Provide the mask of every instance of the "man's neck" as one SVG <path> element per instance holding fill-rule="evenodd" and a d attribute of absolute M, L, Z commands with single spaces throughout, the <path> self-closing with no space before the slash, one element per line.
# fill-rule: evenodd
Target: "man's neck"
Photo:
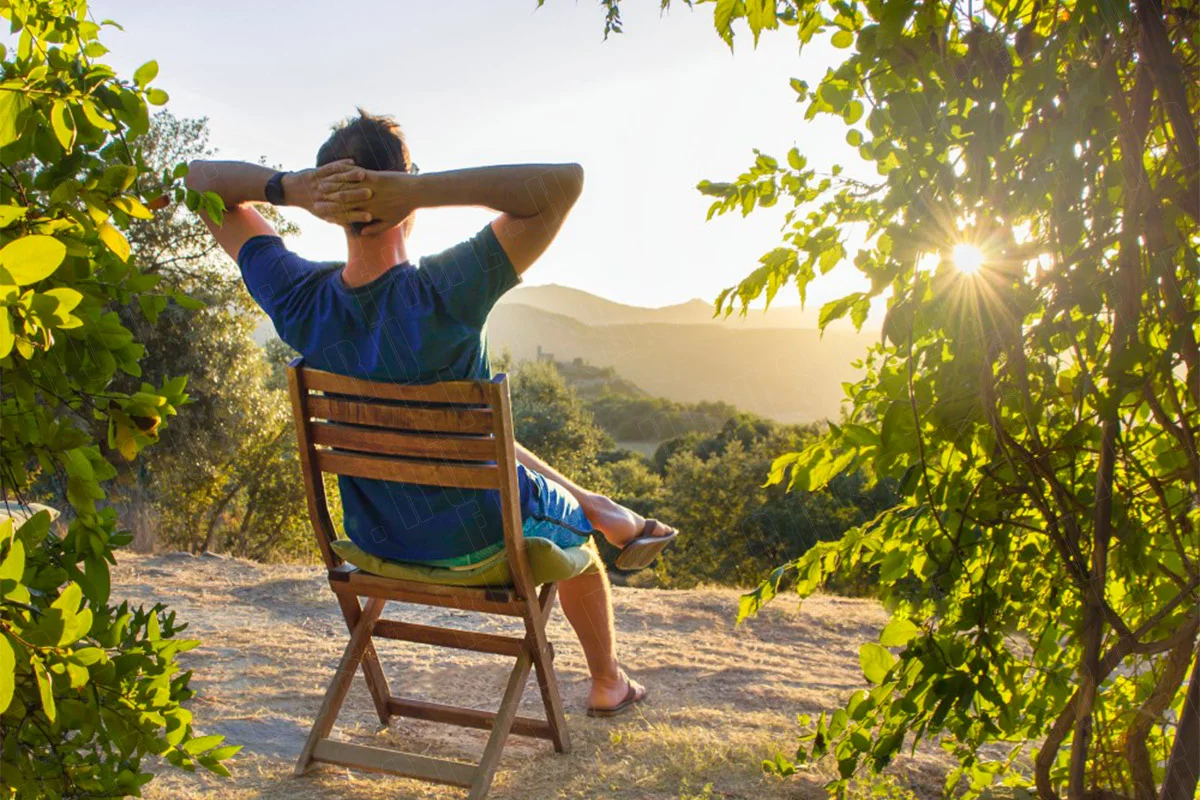
<path fill-rule="evenodd" d="M 393 267 L 408 260 L 403 233 L 397 227 L 382 234 L 366 237 L 347 235 L 348 251 L 347 261 L 342 273 L 342 279 L 347 286 L 353 287 L 367 284 L 383 275 Z"/>

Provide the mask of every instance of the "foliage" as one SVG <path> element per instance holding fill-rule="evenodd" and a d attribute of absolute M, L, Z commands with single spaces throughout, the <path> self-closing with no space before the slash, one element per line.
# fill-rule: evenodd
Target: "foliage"
<path fill-rule="evenodd" d="M 178 206 L 132 227 L 133 253 L 146 273 L 156 274 L 164 283 L 204 301 L 206 307 L 197 313 L 170 307 L 151 320 L 131 319 L 129 323 L 147 345 L 141 365 L 146 377 L 182 372 L 189 376 L 189 408 L 164 435 L 132 483 L 157 511 L 156 540 L 166 546 L 198 552 L 218 550 L 262 560 L 313 553 L 286 387 L 275 378 L 276 365 L 252 337 L 261 317 L 228 256 L 217 245 L 198 216 Z M 148 164 L 158 172 L 173 164 L 210 156 L 206 120 L 177 118 L 166 111 L 155 114 L 143 148 Z M 282 235 L 295 234 L 296 227 L 264 208 Z"/>
<path fill-rule="evenodd" d="M 17 41 L 13 51 L 0 48 L 4 72 L 0 84 L 0 206 L 0 396 L 0 493 L 20 500 L 35 481 L 60 486 L 72 510 L 65 535 L 51 534 L 49 514 L 39 513 L 15 531 L 10 520 L 0 530 L 0 794 L 24 797 L 83 797 L 137 794 L 150 776 L 141 770 L 142 757 L 151 752 L 189 770 L 199 765 L 226 775 L 222 761 L 238 749 L 220 746 L 220 736 L 195 736 L 184 702 L 193 695 L 174 657 L 196 643 L 176 637 L 183 628 L 165 608 L 134 609 L 109 603 L 109 570 L 114 550 L 130 540 L 105 500 L 104 482 L 116 475 L 108 455 L 130 462 L 154 440 L 186 398 L 183 378 L 164 378 L 157 386 L 143 382 L 126 392 L 114 388 L 118 372 L 138 378 L 143 350 L 115 309 L 134 302 L 148 318 L 175 303 L 195 305 L 186 295 L 155 291 L 159 282 L 132 259 L 126 231 L 132 220 L 150 218 L 139 139 L 149 129 L 148 105 L 166 102 L 166 93 L 151 85 L 158 65 L 147 62 L 126 82 L 98 60 L 106 51 L 84 2 L 14 2 L 0 7 Z M 185 195 L 173 172 L 154 180 L 156 185 L 219 215 L 222 207 L 215 196 Z"/>
<path fill-rule="evenodd" d="M 777 460 L 770 480 L 809 490 L 860 464 L 901 481 L 902 503 L 785 566 L 743 603 L 750 614 L 789 581 L 805 596 L 848 568 L 874 567 L 893 618 L 879 642 L 862 646 L 863 669 L 871 686 L 819 720 L 796 754 L 799 761 L 830 755 L 838 764 L 838 792 L 859 769 L 881 770 L 903 746 L 940 738 L 960 762 L 947 780 L 946 793 L 977 796 L 994 783 L 1035 787 L 1040 798 L 1124 797 L 1195 796 L 1200 744 L 1185 735 L 1200 709 L 1184 702 L 1184 681 L 1195 666 L 1200 613 L 1200 460 L 1200 350 L 1197 345 L 1200 164 L 1195 4 L 990 0 L 964 4 L 907 0 L 716 1 L 716 31 L 731 45 L 738 19 L 754 33 L 788 27 L 803 46 L 826 40 L 846 56 L 814 86 L 792 79 L 806 117 L 837 116 L 877 179 L 817 174 L 797 148 L 781 159 L 757 152 L 752 168 L 731 182 L 701 182 L 715 215 L 789 202 L 782 244 L 716 303 L 725 312 L 795 282 L 802 298 L 810 281 L 841 263 L 858 271 L 870 287 L 823 306 L 821 326 L 848 314 L 860 326 L 874 297 L 888 297 L 883 342 L 866 357 L 867 377 L 849 391 L 850 418 L 819 442 Z M 955 268 L 955 248 L 970 247 L 983 264 L 974 274 Z M 854 228 L 865 231 L 865 245 L 850 255 L 847 236 Z M 1012 767 L 1030 749 L 1035 751 L 1032 775 Z"/>
<path fill-rule="evenodd" d="M 681 436 L 693 432 L 708 434 L 715 432 L 731 417 L 738 413 L 736 408 L 724 402 L 681 403 L 663 398 L 643 395 L 633 396 L 606 390 L 587 402 L 587 406 L 601 426 L 619 441 L 639 441 L 656 442 Z"/>
<path fill-rule="evenodd" d="M 650 513 L 687 532 L 657 563 L 655 572 L 662 586 L 685 588 L 705 582 L 749 586 L 783 560 L 797 557 L 820 543 L 836 540 L 847 530 L 894 504 L 896 497 L 886 483 L 872 483 L 860 472 L 847 473 L 816 492 L 786 492 L 783 486 L 761 486 L 775 453 L 813 439 L 815 433 L 806 427 L 784 426 L 744 414 L 731 419 L 721 431 L 710 437 L 689 437 L 664 444 L 673 451 L 664 468 L 662 500 Z M 837 588 L 863 592 L 868 575 L 853 575 Z"/>
<path fill-rule="evenodd" d="M 817 434 L 813 427 L 785 426 L 734 409 L 724 425 L 710 435 L 691 433 L 663 442 L 653 460 L 625 450 L 611 450 L 611 441 L 586 411 L 584 402 L 550 362 L 524 362 L 515 366 L 506 361 L 499 366 L 513 373 L 513 408 L 518 440 L 589 489 L 602 491 L 643 516 L 665 519 L 687 533 L 658 560 L 652 575 L 639 575 L 637 583 L 684 589 L 703 583 L 751 586 L 783 559 L 795 558 L 820 542 L 835 540 L 846 530 L 896 503 L 891 484 L 872 482 L 859 470 L 839 477 L 819 492 L 786 492 L 782 486 L 763 488 L 763 477 L 777 452 L 812 440 Z M 870 575 L 865 572 L 839 584 L 838 589 L 861 592 L 868 588 Z M 601 556 L 611 563 L 616 550 L 600 539 Z"/>
<path fill-rule="evenodd" d="M 608 489 L 597 467 L 597 456 L 603 450 L 611 447 L 611 440 L 595 423 L 577 394 L 567 386 L 558 370 L 550 362 L 521 362 L 511 375 L 512 413 L 517 440 L 570 479 L 597 491 Z"/>

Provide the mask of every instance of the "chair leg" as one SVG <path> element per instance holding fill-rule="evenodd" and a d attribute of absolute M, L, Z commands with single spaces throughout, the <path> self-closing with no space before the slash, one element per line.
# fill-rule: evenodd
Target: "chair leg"
<path fill-rule="evenodd" d="M 567 754 L 570 750 L 570 737 L 565 721 L 564 710 L 553 665 L 553 652 L 545 633 L 545 621 L 554 602 L 556 591 L 555 584 L 547 584 L 542 588 L 537 609 L 530 603 L 525 616 L 527 635 L 526 641 L 530 647 L 531 656 L 535 667 L 546 716 L 553 735 L 552 741 L 557 752 Z"/>
<path fill-rule="evenodd" d="M 361 662 L 364 677 L 379 719 L 382 725 L 388 725 L 390 718 L 388 700 L 390 696 L 390 690 L 373 642 L 368 640 Z M 337 598 L 349 629 L 352 633 L 361 615 L 361 607 L 356 597 L 338 594 Z"/>
<path fill-rule="evenodd" d="M 303 774 L 312 760 L 313 752 L 318 743 L 329 735 L 353 678 L 366 650 L 370 647 L 372 630 L 385 605 L 385 600 L 372 597 L 359 615 L 336 672 L 327 690 L 318 713 L 295 768 L 295 775 Z"/>
<path fill-rule="evenodd" d="M 508 682 L 481 759 L 477 766 L 476 777 L 470 789 L 468 800 L 483 800 L 489 791 L 500 756 L 517 712 L 531 667 L 531 656 L 528 650 L 524 650 L 518 657 Z"/>

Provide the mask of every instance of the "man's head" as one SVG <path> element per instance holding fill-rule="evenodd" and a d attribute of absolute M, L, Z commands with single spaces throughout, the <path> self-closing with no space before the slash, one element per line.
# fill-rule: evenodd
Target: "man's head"
<path fill-rule="evenodd" d="M 350 159 L 358 166 L 375 171 L 388 171 L 411 172 L 413 167 L 407 144 L 400 126 L 393 117 L 372 115 L 359 108 L 359 116 L 345 121 L 337 126 L 329 138 L 318 150 L 316 166 L 320 167 L 335 161 Z M 368 223 L 351 223 L 350 227 L 354 234 L 359 234 Z M 404 227 L 407 234 L 408 225 Z"/>

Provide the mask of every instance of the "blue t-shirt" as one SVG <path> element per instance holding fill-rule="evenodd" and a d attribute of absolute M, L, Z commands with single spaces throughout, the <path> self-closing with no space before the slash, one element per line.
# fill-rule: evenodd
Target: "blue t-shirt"
<path fill-rule="evenodd" d="M 245 242 L 237 259 L 247 288 L 272 321 L 279 336 L 317 369 L 370 380 L 420 384 L 455 379 L 490 379 L 485 320 L 496 301 L 520 280 L 489 225 L 472 238 L 439 254 L 421 258 L 419 270 L 406 261 L 368 284 L 351 288 L 342 283 L 342 263 L 311 262 L 288 250 L 279 236 L 256 236 Z M 364 550 L 387 559 L 421 561 L 454 558 L 475 552 L 502 540 L 499 492 L 435 487 L 339 476 L 346 536 Z M 524 468 L 517 469 L 523 509 L 529 501 L 529 484 Z"/>

